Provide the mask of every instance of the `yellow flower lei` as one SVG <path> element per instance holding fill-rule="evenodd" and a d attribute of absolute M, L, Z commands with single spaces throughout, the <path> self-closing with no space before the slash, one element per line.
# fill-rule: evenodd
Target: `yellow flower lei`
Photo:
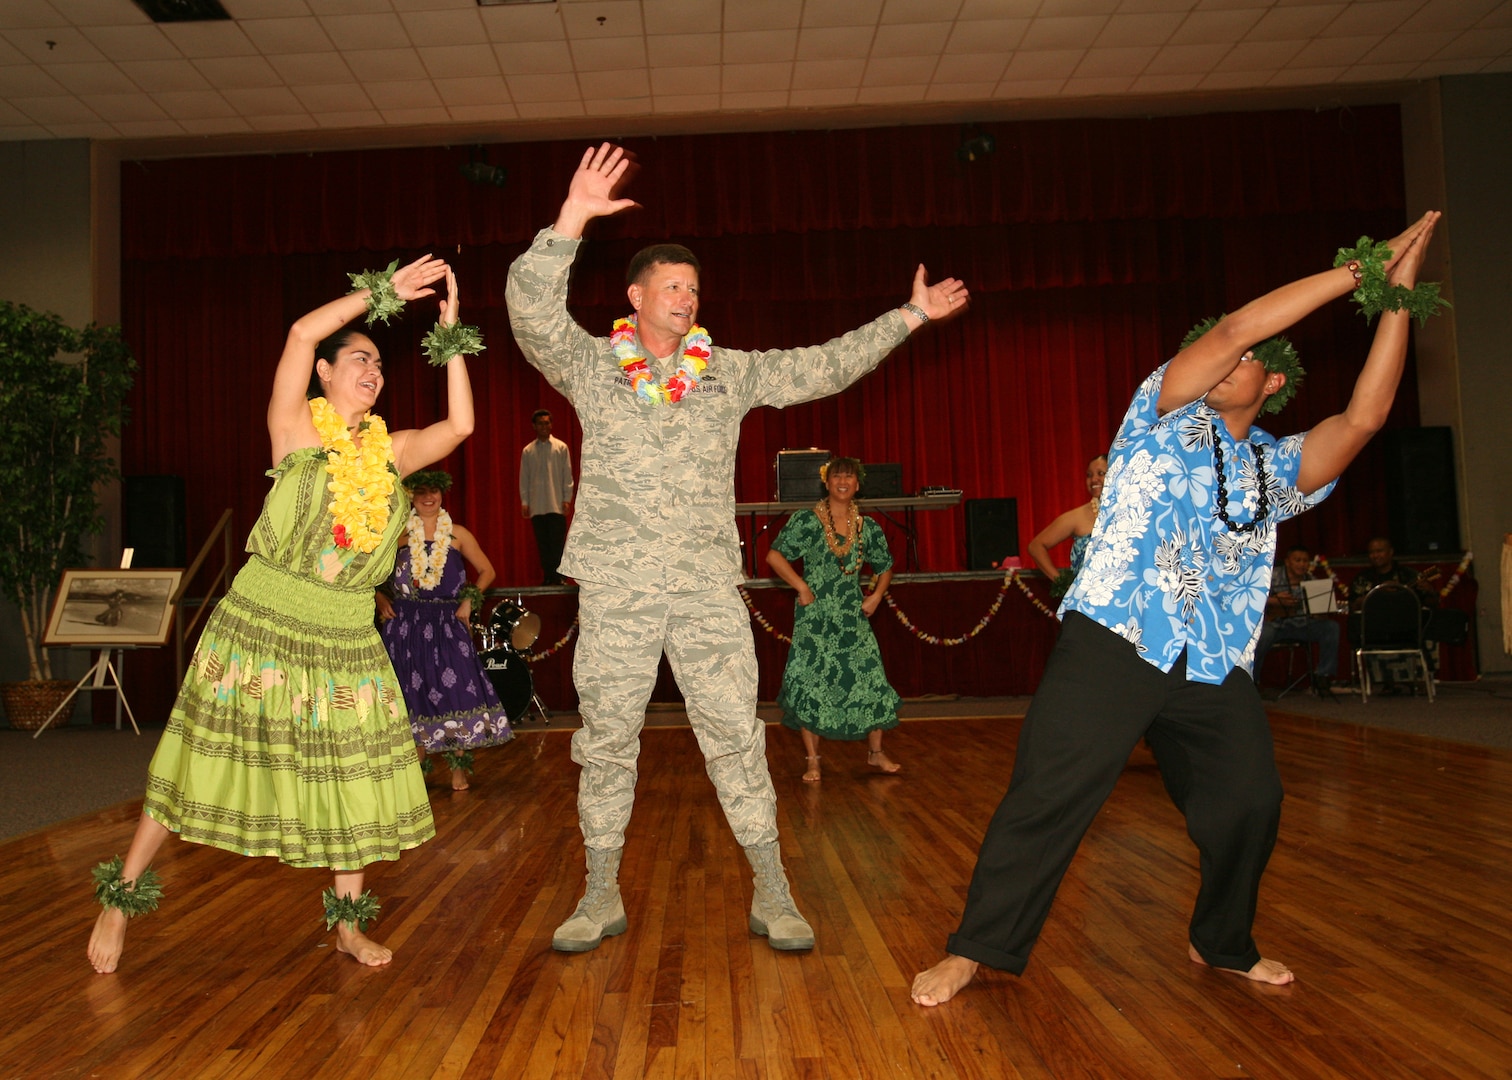
<path fill-rule="evenodd" d="M 336 546 L 370 554 L 379 547 L 390 516 L 390 504 L 396 481 L 391 437 L 381 416 L 367 412 L 360 426 L 364 444 L 359 452 L 343 418 L 323 396 L 309 401 L 313 421 L 327 455 L 328 489 L 332 496 L 330 511 L 333 520 L 332 535 Z"/>

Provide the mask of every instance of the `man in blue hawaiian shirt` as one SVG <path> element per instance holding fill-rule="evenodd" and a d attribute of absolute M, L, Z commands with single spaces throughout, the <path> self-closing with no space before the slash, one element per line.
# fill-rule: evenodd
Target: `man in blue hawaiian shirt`
<path fill-rule="evenodd" d="M 981 964 L 1021 974 L 1074 852 L 1141 738 L 1149 740 L 1167 788 L 1200 852 L 1201 884 L 1189 930 L 1190 959 L 1264 983 L 1287 984 L 1295 977 L 1283 963 L 1262 957 L 1250 936 L 1261 877 L 1276 838 L 1282 794 L 1267 720 L 1250 672 L 1271 578 L 1277 523 L 1314 506 L 1387 418 L 1404 366 L 1410 316 L 1404 311 L 1384 313 L 1346 409 L 1303 434 L 1277 439 L 1253 424 L 1268 402 L 1284 400 L 1288 379 L 1282 362 L 1267 366 L 1260 357 L 1282 358 L 1291 347 L 1268 340 L 1313 311 L 1360 286 L 1360 265 L 1352 263 L 1284 285 L 1223 318 L 1146 379 L 1136 393 L 1109 452 L 1108 472 L 1085 564 L 1063 603 L 1063 629 L 1022 729 L 1010 786 L 984 837 L 959 929 L 947 940 L 948 957 L 914 979 L 911 998 L 924 1006 L 942 1004 L 968 983 Z M 1387 281 L 1412 288 L 1439 214 L 1431 211 L 1388 244 Z"/>

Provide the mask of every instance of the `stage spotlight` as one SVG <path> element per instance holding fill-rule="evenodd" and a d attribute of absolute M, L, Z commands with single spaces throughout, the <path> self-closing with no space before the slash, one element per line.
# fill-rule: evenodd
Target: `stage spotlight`
<path fill-rule="evenodd" d="M 493 165 L 481 160 L 474 159 L 460 166 L 460 172 L 466 179 L 475 184 L 492 186 L 502 188 L 506 186 L 507 180 L 507 170 L 501 167 Z"/>
<path fill-rule="evenodd" d="M 958 148 L 956 153 L 959 160 L 969 163 L 973 163 L 984 159 L 994 153 L 996 146 L 994 136 L 978 130 L 973 133 L 969 133 Z"/>

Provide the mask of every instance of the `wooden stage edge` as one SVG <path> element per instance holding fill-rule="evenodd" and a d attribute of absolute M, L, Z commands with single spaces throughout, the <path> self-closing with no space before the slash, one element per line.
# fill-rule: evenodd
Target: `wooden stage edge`
<path fill-rule="evenodd" d="M 868 771 L 862 745 L 825 743 L 823 782 L 802 784 L 794 748 L 769 740 L 784 853 L 798 903 L 818 933 L 813 952 L 779 955 L 746 928 L 751 874 L 722 817 L 689 728 L 646 729 L 637 798 L 620 877 L 630 929 L 585 955 L 553 953 L 549 936 L 579 899 L 583 869 L 568 741 L 534 727 L 506 746 L 480 753 L 471 791 L 431 790 L 438 837 L 368 876 L 385 907 L 371 934 L 396 950 L 390 967 L 366 970 L 335 952 L 317 900 L 330 877 L 175 841 L 162 851 L 163 906 L 132 924 L 120 972 L 99 977 L 83 954 L 94 912 L 88 868 L 127 845 L 140 804 L 128 803 L 0 844 L 0 904 L 9 917 L 0 948 L 0 1080 L 64 1077 L 690 1077 L 725 1078 L 1234 1077 L 1507 1078 L 1512 1060 L 1512 829 L 1512 752 L 1273 712 L 1277 755 L 1287 792 L 1279 842 L 1262 890 L 1256 936 L 1263 950 L 1298 971 L 1293 987 L 1263 987 L 1188 962 L 1184 929 L 1197 884 L 1195 855 L 1149 757 L 1137 750 L 1074 861 L 1023 978 L 988 971 L 945 1007 L 923 1010 L 907 997 L 913 973 L 938 959 L 959 914 L 981 832 L 1007 781 L 1020 721 L 995 717 L 906 722 L 886 736 L 903 774 Z"/>

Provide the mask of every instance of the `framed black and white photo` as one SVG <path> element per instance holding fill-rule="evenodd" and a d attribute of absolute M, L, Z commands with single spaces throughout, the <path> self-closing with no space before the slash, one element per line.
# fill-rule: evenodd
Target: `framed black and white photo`
<path fill-rule="evenodd" d="M 101 648 L 162 645 L 168 640 L 173 614 L 172 601 L 184 572 L 176 569 L 112 570 L 65 569 L 56 593 L 43 642 L 43 646 L 96 646 Z"/>

